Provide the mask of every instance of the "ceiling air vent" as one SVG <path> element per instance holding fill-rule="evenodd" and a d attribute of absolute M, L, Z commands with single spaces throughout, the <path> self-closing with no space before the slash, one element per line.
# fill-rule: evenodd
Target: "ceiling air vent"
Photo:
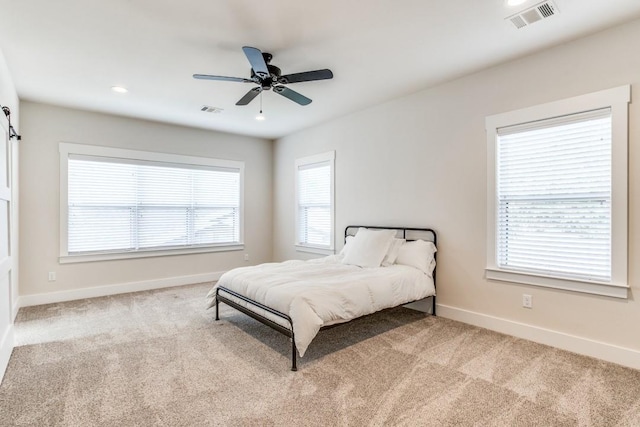
<path fill-rule="evenodd" d="M 519 29 L 543 19 L 556 15 L 559 11 L 557 7 L 553 1 L 549 0 L 540 3 L 534 6 L 517 13 L 517 14 L 507 17 L 506 20 L 509 20 L 515 27 Z"/>
<path fill-rule="evenodd" d="M 218 114 L 222 112 L 223 110 L 222 108 L 204 105 L 200 108 L 200 111 L 210 113 Z"/>

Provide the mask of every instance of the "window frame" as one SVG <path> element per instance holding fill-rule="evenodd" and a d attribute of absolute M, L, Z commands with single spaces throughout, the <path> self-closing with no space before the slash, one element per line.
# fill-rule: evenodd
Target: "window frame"
<path fill-rule="evenodd" d="M 630 100 L 631 89 L 630 84 L 613 88 L 526 108 L 486 117 L 487 153 L 487 257 L 485 273 L 488 280 L 493 280 L 552 288 L 619 298 L 628 298 L 628 189 L 628 104 Z M 548 275 L 502 269 L 497 266 L 497 216 L 498 212 L 497 187 L 497 143 L 498 129 L 511 126 L 579 113 L 604 108 L 610 108 L 612 121 L 611 212 L 611 280 L 607 282 L 579 279 L 570 279 Z"/>
<path fill-rule="evenodd" d="M 63 142 L 59 143 L 60 163 L 60 233 L 59 260 L 61 264 L 71 263 L 166 256 L 244 250 L 244 162 L 240 161 L 228 160 L 146 151 Z M 68 164 L 70 155 L 96 157 L 120 158 L 125 161 L 140 161 L 189 165 L 238 169 L 240 174 L 239 187 L 240 196 L 239 207 L 239 242 L 207 245 L 198 245 L 197 247 L 185 248 L 160 249 L 152 248 L 133 251 L 108 251 L 89 254 L 68 254 Z"/>
<path fill-rule="evenodd" d="M 326 255 L 331 255 L 335 253 L 335 150 L 327 152 L 300 158 L 295 161 L 295 217 L 295 240 L 294 245 L 297 251 Z M 328 162 L 330 166 L 330 201 L 331 205 L 330 210 L 331 217 L 330 246 L 325 246 L 312 245 L 300 242 L 299 227 L 299 168 L 320 163 L 326 163 Z"/>

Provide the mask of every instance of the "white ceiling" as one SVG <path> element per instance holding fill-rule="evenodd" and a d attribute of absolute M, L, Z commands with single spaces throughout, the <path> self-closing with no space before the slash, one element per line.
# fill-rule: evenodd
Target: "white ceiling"
<path fill-rule="evenodd" d="M 100 1 L 74 0 L 0 0 L 0 43 L 20 99 L 24 99 L 165 122 L 269 138 L 276 138 L 348 113 L 446 81 L 477 70 L 640 17 L 640 0 L 555 0 L 559 14 L 519 30 L 504 18 L 539 2 L 532 0 L 513 8 L 505 6 L 505 0 L 330 0 L 318 1 L 296 0 L 122 0 Z M 273 54 L 272 62 L 286 74 L 325 68 L 332 69 L 335 79 L 293 84 L 289 87 L 314 100 L 310 105 L 302 107 L 272 92 L 264 93 L 263 106 L 267 121 L 255 121 L 260 105 L 258 97 L 248 106 L 234 105 L 252 86 L 242 83 L 194 80 L 193 73 L 248 77 L 251 69 L 240 47 L 248 45 Z M 204 104 L 225 109 L 221 114 L 202 113 L 199 108 Z M 114 85 L 126 86 L 130 92 L 122 95 L 109 90 Z"/>

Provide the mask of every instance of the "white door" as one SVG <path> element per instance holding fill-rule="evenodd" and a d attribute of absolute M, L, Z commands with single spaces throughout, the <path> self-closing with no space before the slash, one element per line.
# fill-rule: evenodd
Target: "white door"
<path fill-rule="evenodd" d="M 11 237 L 10 235 L 11 225 L 11 145 L 8 136 L 8 126 L 5 122 L 4 117 L 0 117 L 3 120 L 0 123 L 0 334 L 7 330 L 12 321 L 12 300 L 13 302 L 11 279 L 12 270 L 11 247 Z"/>

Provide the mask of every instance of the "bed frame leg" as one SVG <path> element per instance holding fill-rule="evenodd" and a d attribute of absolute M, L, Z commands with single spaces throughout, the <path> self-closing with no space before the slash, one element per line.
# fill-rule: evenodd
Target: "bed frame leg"
<path fill-rule="evenodd" d="M 297 351 L 294 338 L 292 336 L 291 340 L 292 344 L 292 366 L 291 370 L 293 371 L 297 371 L 297 364 L 296 351 Z"/>
<path fill-rule="evenodd" d="M 432 315 L 435 316 L 436 316 L 436 298 L 435 294 L 432 298 Z"/>
<path fill-rule="evenodd" d="M 219 321 L 219 302 L 218 295 L 218 291 L 216 288 L 216 296 L 215 313 L 215 320 L 218 321 Z"/>

